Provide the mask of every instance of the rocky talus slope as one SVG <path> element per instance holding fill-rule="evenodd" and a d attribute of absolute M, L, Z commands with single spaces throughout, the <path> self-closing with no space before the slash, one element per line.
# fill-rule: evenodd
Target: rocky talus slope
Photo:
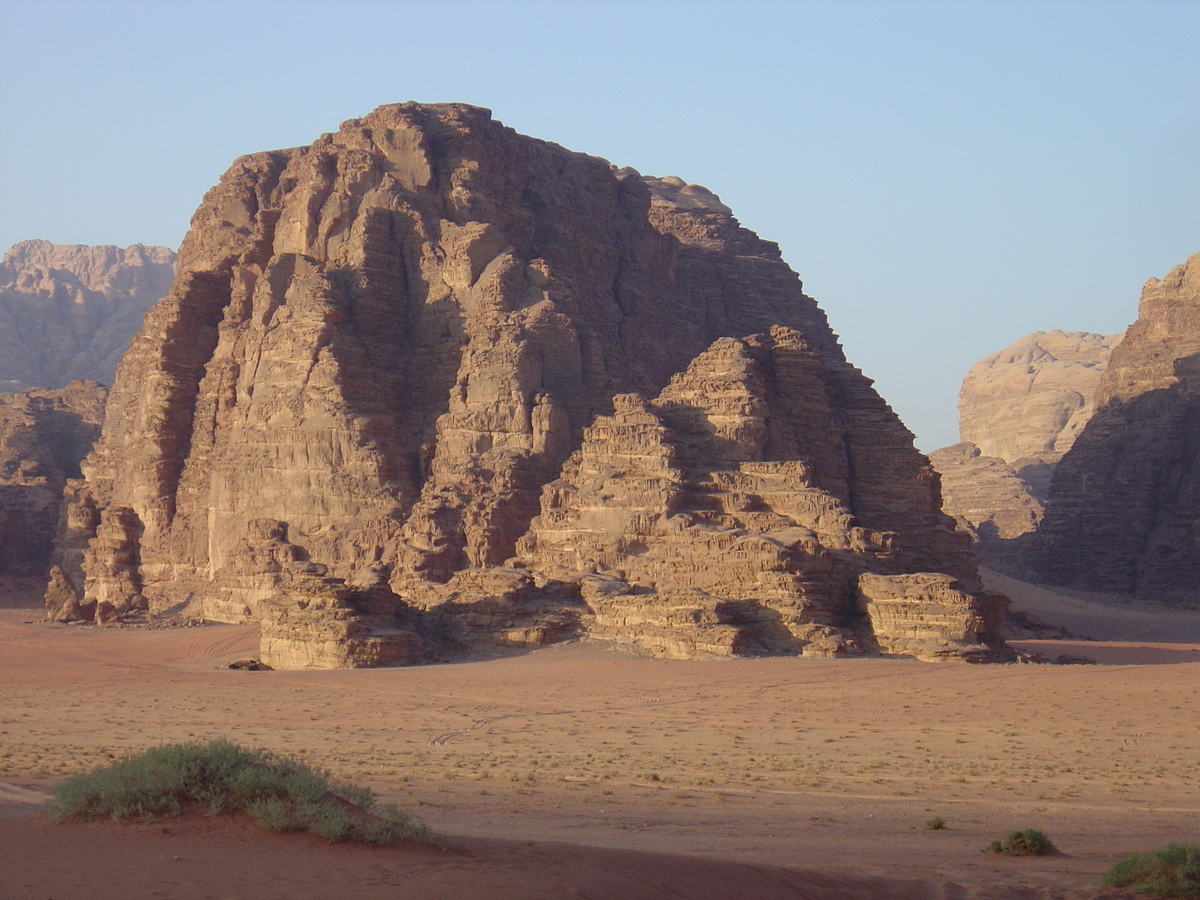
<path fill-rule="evenodd" d="M 1050 583 L 1174 600 L 1200 597 L 1200 560 L 1196 511 L 1200 506 L 1200 257 L 1199 253 L 1161 279 L 1151 279 L 1143 289 L 1137 319 L 1113 354 L 1095 394 L 1096 411 L 1056 470 L 1045 515 L 1026 561 L 1035 575 Z"/>
<path fill-rule="evenodd" d="M 76 382 L 57 390 L 34 388 L 12 393 L 0 393 L 0 578 L 43 576 L 49 567 L 52 545 L 58 523 L 60 503 L 67 479 L 80 477 L 80 463 L 100 433 L 105 397 L 105 387 L 95 382 Z"/>
<path fill-rule="evenodd" d="M 111 386 L 118 361 L 141 324 L 144 313 L 168 291 L 174 276 L 175 253 L 167 248 L 138 245 L 122 248 L 110 246 L 55 245 L 39 239 L 14 244 L 0 263 L 0 389 L 14 391 L 30 386 L 59 388 L 76 379 L 92 379 Z"/>
<path fill-rule="evenodd" d="M 448 648 L 531 645 L 579 635 L 616 639 L 665 656 L 761 652 L 823 655 L 881 650 L 932 658 L 983 657 L 1003 599 L 983 594 L 966 541 L 940 509 L 937 478 L 900 421 L 845 357 L 823 314 L 772 245 L 742 227 L 713 193 L 675 178 L 656 179 L 513 132 L 474 106 L 387 105 L 302 148 L 243 156 L 204 199 L 180 252 L 177 278 L 120 364 L 101 436 L 64 517 L 50 606 L 94 604 L 102 619 L 144 604 L 155 614 L 184 608 L 220 620 L 262 619 L 264 655 L 276 665 L 370 665 L 414 661 Z"/>
<path fill-rule="evenodd" d="M 1090 332 L 1035 332 L 975 364 L 965 377 L 960 394 L 960 443 L 934 452 L 929 458 L 941 476 L 944 508 L 974 537 L 980 558 L 991 565 L 1012 568 L 1020 551 L 1008 542 L 1033 531 L 1041 520 L 1055 468 L 1094 412 L 1093 396 L 1114 349 L 1124 334 L 1104 336 Z"/>

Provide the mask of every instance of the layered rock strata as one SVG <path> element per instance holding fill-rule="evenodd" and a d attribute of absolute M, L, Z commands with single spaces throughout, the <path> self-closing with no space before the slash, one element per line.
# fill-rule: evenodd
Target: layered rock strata
<path fill-rule="evenodd" d="M 925 658 L 979 651 L 986 604 L 950 575 L 922 575 L 942 588 L 915 598 L 908 573 L 939 566 L 972 582 L 973 561 L 931 501 L 930 483 L 902 477 L 914 462 L 911 447 L 867 437 L 884 403 L 862 382 L 851 396 L 837 389 L 836 364 L 822 359 L 799 331 L 776 326 L 768 334 L 718 340 L 649 403 L 636 394 L 614 396 L 614 415 L 598 417 L 556 480 L 544 488 L 540 514 L 519 544 L 517 564 L 534 570 L 542 581 L 577 581 L 592 616 L 589 633 L 649 648 L 668 656 L 755 652 L 835 656 L 880 649 Z M 856 491 L 887 499 L 888 510 L 927 518 L 921 544 L 910 543 L 898 530 L 865 528 L 853 512 Z"/>
<path fill-rule="evenodd" d="M 1095 395 L 1096 411 L 1055 472 L 1046 513 L 1027 561 L 1033 573 L 1047 582 L 1173 600 L 1200 597 L 1200 560 L 1196 510 L 1200 505 L 1200 335 L 1200 253 L 1162 278 L 1149 280 L 1142 292 L 1137 319 L 1113 354 Z"/>
<path fill-rule="evenodd" d="M 39 239 L 14 244 L 0 263 L 0 388 L 16 391 L 28 386 L 62 387 L 74 379 L 91 379 L 111 386 L 118 361 L 141 324 L 144 313 L 167 292 L 174 277 L 175 253 L 167 248 L 136 244 L 126 248 L 108 246 L 56 245 Z"/>
<path fill-rule="evenodd" d="M 80 477 L 80 463 L 100 433 L 105 395 L 104 386 L 94 382 L 75 382 L 59 390 L 32 388 L 20 392 L 0 394 L 0 578 L 44 577 L 49 567 L 53 540 L 57 529 L 60 503 L 67 480 Z"/>
<path fill-rule="evenodd" d="M 338 621 L 387 614 L 411 618 L 424 643 L 531 645 L 583 634 L 625 635 L 655 653 L 854 652 L 888 644 L 867 625 L 856 582 L 867 571 L 889 578 L 934 571 L 957 581 L 966 599 L 958 638 L 932 638 L 919 655 L 976 651 L 985 606 L 971 556 L 939 508 L 938 480 L 895 415 L 845 357 L 823 314 L 772 245 L 742 227 L 713 193 L 677 179 L 652 179 L 511 131 L 474 106 L 406 104 L 382 107 L 303 148 L 244 156 L 206 197 L 180 250 L 178 275 L 167 297 L 153 309 L 118 370 L 103 433 L 71 505 L 64 546 L 83 545 L 78 601 L 163 612 L 186 607 L 222 621 L 264 616 L 264 647 L 292 642 L 267 662 L 301 659 L 306 609 Z M 292 587 L 294 563 L 314 567 L 352 592 L 300 608 L 311 587 Z M 585 496 L 590 518 L 564 525 L 563 496 Z M 712 559 L 739 562 L 714 583 Z M 716 629 L 705 633 L 677 624 L 698 617 Z M 325 648 L 310 664 L 334 664 L 339 654 Z"/>

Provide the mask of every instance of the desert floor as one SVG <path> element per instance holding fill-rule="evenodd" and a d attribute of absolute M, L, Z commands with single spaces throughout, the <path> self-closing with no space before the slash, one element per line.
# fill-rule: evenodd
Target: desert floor
<path fill-rule="evenodd" d="M 953 665 L 891 660 L 652 660 L 579 643 L 481 662 L 387 670 L 242 672 L 224 666 L 257 650 L 254 628 L 222 625 L 154 630 L 46 624 L 35 607 L 9 596 L 0 612 L 0 789 L 0 896 L 7 898 L 135 897 L 238 898 L 838 897 L 939 898 L 1092 897 L 1102 874 L 1121 853 L 1200 838 L 1200 611 L 1175 611 L 1052 592 L 989 575 L 1024 610 L 1096 641 L 1021 641 L 1024 650 L 1092 657 L 1099 665 Z M 269 834 L 232 818 L 54 826 L 38 809 L 56 780 L 160 742 L 218 738 L 294 754 L 374 789 L 460 841 L 451 849 L 332 847 L 312 838 Z M 1061 852 L 1046 858 L 1009 858 L 980 852 L 988 841 L 1025 826 L 1046 831 Z M 924 826 L 934 816 L 946 821 L 939 831 Z"/>

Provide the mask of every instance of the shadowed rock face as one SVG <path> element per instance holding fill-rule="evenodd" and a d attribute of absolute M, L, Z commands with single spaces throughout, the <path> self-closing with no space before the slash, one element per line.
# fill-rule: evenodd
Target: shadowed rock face
<path fill-rule="evenodd" d="M 1029 556 L 1029 566 L 1047 582 L 1171 599 L 1200 597 L 1200 560 L 1196 514 L 1200 502 L 1200 255 L 1196 255 L 1161 279 L 1151 279 L 1143 289 L 1137 320 L 1114 352 L 1096 393 L 1096 412 L 1055 472 L 1046 513 Z"/>
<path fill-rule="evenodd" d="M 38 239 L 15 244 L 0 263 L 0 388 L 16 391 L 28 386 L 63 387 L 73 379 L 92 379 L 111 386 L 117 363 L 133 335 L 140 329 L 144 313 L 167 292 L 174 277 L 175 253 L 167 248 L 137 245 L 124 248 L 109 246 L 56 245 Z"/>
<path fill-rule="evenodd" d="M 105 387 L 95 382 L 76 382 L 57 390 L 33 388 L 20 392 L 0 394 L 0 576 L 43 576 L 48 568 L 65 482 L 80 475 L 79 465 L 100 432 L 105 396 Z"/>
<path fill-rule="evenodd" d="M 87 462 L 63 545 L 82 546 L 80 600 L 162 611 L 188 606 L 225 621 L 262 615 L 272 664 L 371 664 L 415 658 L 411 634 L 370 641 L 363 629 L 405 622 L 452 642 L 518 644 L 607 629 L 663 653 L 696 653 L 698 621 L 659 615 L 672 591 L 689 592 L 722 628 L 757 604 L 786 619 L 778 648 L 751 627 L 743 640 L 787 653 L 875 647 L 857 577 L 940 571 L 961 590 L 958 635 L 919 649 L 927 657 L 978 645 L 984 607 L 972 558 L 940 509 L 936 478 L 905 428 L 844 355 L 823 314 L 772 245 L 742 227 L 711 192 L 675 179 L 653 179 L 513 132 L 476 107 L 408 104 L 382 107 L 305 147 L 242 157 L 206 196 L 180 251 L 178 275 L 167 297 L 150 312 L 118 371 L 101 440 Z M 714 554 L 746 537 L 738 578 L 718 582 L 686 574 L 704 560 L 672 562 L 664 547 L 687 548 L 686 528 L 712 529 Z M 603 610 L 650 594 L 654 623 L 644 641 Z M 571 538 L 548 526 L 570 494 L 588 498 Z M 682 635 L 670 651 L 659 639 L 665 627 Z M 739 652 L 738 640 L 719 639 L 713 652 Z"/>

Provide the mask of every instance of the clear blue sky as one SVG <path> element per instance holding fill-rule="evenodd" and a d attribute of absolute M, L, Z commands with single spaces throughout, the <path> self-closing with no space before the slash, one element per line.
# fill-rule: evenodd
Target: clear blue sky
<path fill-rule="evenodd" d="M 1140 285 L 1200 250 L 1200 1 L 1074 2 L 1067 0 L 768 2 L 588 2 L 438 2 L 154 0 L 0 0 L 0 246 L 36 236 L 57 242 L 178 245 L 203 193 L 241 153 L 303 144 L 384 102 L 456 100 L 485 106 L 517 130 L 656 175 L 674 174 L 716 191 L 746 225 L 778 243 L 841 335 L 850 359 L 872 377 L 927 451 L 957 440 L 956 392 L 970 364 L 1034 329 L 1117 331 L 1134 319 Z"/>

